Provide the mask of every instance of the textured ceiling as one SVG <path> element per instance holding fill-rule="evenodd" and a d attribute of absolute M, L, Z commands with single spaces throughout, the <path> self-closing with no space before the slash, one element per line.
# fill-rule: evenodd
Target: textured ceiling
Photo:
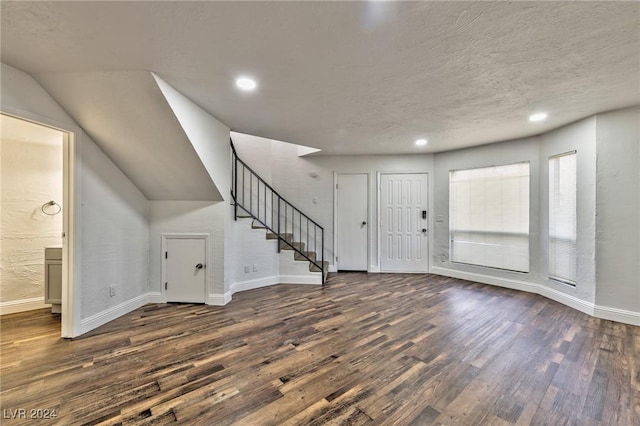
<path fill-rule="evenodd" d="M 70 110 L 81 108 L 78 100 L 83 93 L 61 93 L 52 86 L 66 81 L 71 90 L 84 90 L 68 83 L 83 73 L 152 71 L 236 131 L 321 148 L 323 154 L 396 153 L 435 152 L 537 134 L 598 112 L 640 104 L 640 2 L 14 2 L 2 1 L 2 61 L 32 74 Z M 232 83 L 238 74 L 252 74 L 260 85 L 254 94 L 239 93 Z M 526 118 L 535 111 L 549 112 L 548 121 L 532 125 Z M 429 138 L 429 145 L 419 149 L 412 144 L 417 137 Z"/>

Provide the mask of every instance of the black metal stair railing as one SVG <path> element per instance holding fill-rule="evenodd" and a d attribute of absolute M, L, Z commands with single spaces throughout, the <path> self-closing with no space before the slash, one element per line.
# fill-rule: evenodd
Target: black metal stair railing
<path fill-rule="evenodd" d="M 231 193 L 234 204 L 234 220 L 242 216 L 243 212 L 268 230 L 278 241 L 278 252 L 284 247 L 288 247 L 313 266 L 313 270 L 321 272 L 323 285 L 325 281 L 324 240 L 324 228 L 285 199 L 275 190 L 238 156 L 232 141 L 231 140 L 232 158 L 232 186 Z"/>

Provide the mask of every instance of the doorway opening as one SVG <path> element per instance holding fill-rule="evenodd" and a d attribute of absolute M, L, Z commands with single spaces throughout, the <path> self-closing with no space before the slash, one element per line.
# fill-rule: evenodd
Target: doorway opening
<path fill-rule="evenodd" d="M 69 296 L 72 290 L 71 279 L 70 232 L 72 220 L 70 165 L 73 134 L 16 116 L 2 113 L 0 117 L 2 132 L 0 143 L 0 213 L 2 225 L 0 229 L 0 315 L 43 309 L 43 314 L 51 315 L 60 322 L 62 337 L 74 337 L 73 302 Z"/>

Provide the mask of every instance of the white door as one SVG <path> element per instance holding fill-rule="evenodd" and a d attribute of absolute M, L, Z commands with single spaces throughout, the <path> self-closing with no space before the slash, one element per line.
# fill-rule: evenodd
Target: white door
<path fill-rule="evenodd" d="M 337 265 L 339 270 L 360 271 L 366 271 L 368 260 L 368 221 L 367 217 L 368 205 L 368 174 L 337 174 L 337 206 L 336 247 Z"/>
<path fill-rule="evenodd" d="M 206 287 L 206 240 L 202 238 L 175 238 L 167 237 L 165 247 L 165 276 L 164 289 L 167 302 L 205 303 Z"/>
<path fill-rule="evenodd" d="M 428 196 L 427 173 L 408 174 L 381 174 L 380 202 L 380 266 L 382 272 L 428 272 Z"/>

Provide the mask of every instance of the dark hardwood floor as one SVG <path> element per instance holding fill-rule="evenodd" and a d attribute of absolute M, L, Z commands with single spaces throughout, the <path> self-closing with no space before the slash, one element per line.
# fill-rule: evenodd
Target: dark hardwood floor
<path fill-rule="evenodd" d="M 31 419 L 9 419 L 22 407 L 29 418 L 31 409 L 55 410 L 57 417 L 37 424 L 98 424 L 305 425 L 343 424 L 454 425 L 640 425 L 640 328 L 596 319 L 540 296 L 431 275 L 349 273 L 330 276 L 326 287 L 282 285 L 238 293 L 227 307 L 180 304 L 150 304 L 75 340 L 59 339 L 59 321 L 45 310 L 5 316 L 1 318 L 1 405 L 4 425 L 33 424 Z"/>

